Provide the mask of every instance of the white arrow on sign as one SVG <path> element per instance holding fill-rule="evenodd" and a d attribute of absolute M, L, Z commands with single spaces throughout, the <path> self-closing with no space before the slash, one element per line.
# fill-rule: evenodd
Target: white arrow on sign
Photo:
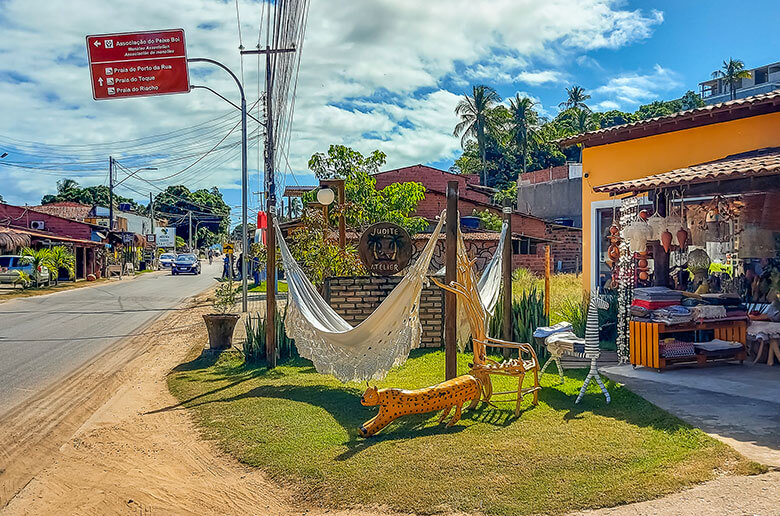
<path fill-rule="evenodd" d="M 97 47 L 101 46 L 101 45 L 100 41 L 96 40 L 95 40 L 93 44 Z"/>
<path fill-rule="evenodd" d="M 99 86 L 101 86 L 102 88 L 103 84 L 103 79 L 101 78 L 98 79 Z"/>

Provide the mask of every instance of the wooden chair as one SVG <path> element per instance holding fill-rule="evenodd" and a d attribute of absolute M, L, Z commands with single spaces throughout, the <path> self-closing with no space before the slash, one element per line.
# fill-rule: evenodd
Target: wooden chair
<path fill-rule="evenodd" d="M 515 416 L 519 416 L 521 403 L 525 395 L 533 394 L 533 406 L 538 405 L 538 392 L 541 388 L 539 382 L 539 363 L 533 347 L 526 343 L 518 343 L 487 337 L 488 314 L 481 303 L 473 270 L 474 261 L 469 261 L 464 251 L 458 253 L 458 262 L 457 281 L 445 285 L 433 278 L 434 282 L 443 289 L 457 295 L 459 302 L 459 313 L 462 307 L 471 329 L 474 355 L 474 362 L 470 364 L 470 374 L 478 378 L 482 385 L 483 392 L 482 401 L 489 403 L 493 396 L 509 396 L 498 401 L 516 401 Z M 491 379 L 494 375 L 518 378 L 517 390 L 494 392 Z M 487 346 L 518 351 L 518 357 L 505 359 L 500 363 L 487 357 Z M 523 388 L 524 376 L 529 372 L 533 373 L 534 383 L 532 387 Z M 474 408 L 479 401 L 475 400 L 469 408 Z M 524 353 L 528 358 L 523 358 Z"/>

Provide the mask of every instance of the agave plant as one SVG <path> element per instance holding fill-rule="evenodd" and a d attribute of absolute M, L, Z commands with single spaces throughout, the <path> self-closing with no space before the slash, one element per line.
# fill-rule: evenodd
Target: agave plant
<path fill-rule="evenodd" d="M 532 344 L 539 360 L 543 359 L 547 352 L 545 346 L 537 346 L 533 336 L 535 329 L 541 326 L 546 326 L 550 323 L 548 316 L 544 314 L 544 293 L 533 288 L 522 292 L 520 296 L 513 299 L 512 308 L 512 341 Z M 489 332 L 492 337 L 501 338 L 503 325 L 503 311 L 498 308 L 489 323 Z M 502 306 L 500 299 L 496 307 Z"/>
<path fill-rule="evenodd" d="M 267 324 L 262 314 L 258 312 L 254 317 L 249 313 L 245 322 L 246 338 L 243 344 L 243 353 L 247 364 L 260 362 L 265 360 L 266 356 L 266 332 Z M 287 306 L 284 311 L 275 318 L 276 330 L 276 337 L 278 360 L 283 360 L 298 356 L 294 340 L 286 336 L 284 325 L 287 313 Z"/>

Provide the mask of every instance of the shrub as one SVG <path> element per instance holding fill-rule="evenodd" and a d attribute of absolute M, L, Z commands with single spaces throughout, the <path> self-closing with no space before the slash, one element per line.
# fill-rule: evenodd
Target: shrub
<path fill-rule="evenodd" d="M 547 352 L 545 346 L 538 346 L 533 337 L 533 333 L 537 327 L 549 325 L 549 319 L 544 313 L 544 293 L 533 287 L 529 290 L 523 291 L 519 296 L 515 295 L 512 304 L 512 341 L 531 344 L 535 351 L 539 360 L 543 359 Z M 502 338 L 503 321 L 502 300 L 499 300 L 494 314 L 489 323 L 489 334 L 495 338 Z"/>
<path fill-rule="evenodd" d="M 245 322 L 246 338 L 243 344 L 243 353 L 247 364 L 265 361 L 266 357 L 266 332 L 267 324 L 262 314 L 258 312 L 255 318 L 249 313 Z M 284 312 L 280 315 L 277 311 L 277 317 L 275 318 L 277 351 L 278 359 L 283 360 L 298 356 L 294 341 L 287 336 L 284 327 L 287 311 L 286 306 Z"/>
<path fill-rule="evenodd" d="M 237 301 L 238 292 L 240 291 L 240 287 L 234 287 L 234 283 L 231 278 L 229 280 L 220 284 L 215 291 L 215 298 L 213 305 L 219 314 L 224 314 L 230 311 L 235 305 Z"/>

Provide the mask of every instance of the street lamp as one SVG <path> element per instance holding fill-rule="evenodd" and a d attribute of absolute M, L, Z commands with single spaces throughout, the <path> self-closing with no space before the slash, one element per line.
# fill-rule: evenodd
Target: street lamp
<path fill-rule="evenodd" d="M 330 205 L 335 199 L 335 194 L 332 189 L 326 187 L 319 189 L 316 196 L 318 201 L 321 205 L 326 206 Z"/>
<path fill-rule="evenodd" d="M 344 212 L 345 196 L 345 179 L 321 180 L 321 187 L 317 193 L 317 199 L 319 203 L 325 206 L 326 220 L 327 225 L 327 206 L 334 202 L 336 197 L 332 187 L 335 187 L 338 192 L 339 216 L 339 246 L 342 252 L 345 251 L 346 243 L 346 232 Z"/>

